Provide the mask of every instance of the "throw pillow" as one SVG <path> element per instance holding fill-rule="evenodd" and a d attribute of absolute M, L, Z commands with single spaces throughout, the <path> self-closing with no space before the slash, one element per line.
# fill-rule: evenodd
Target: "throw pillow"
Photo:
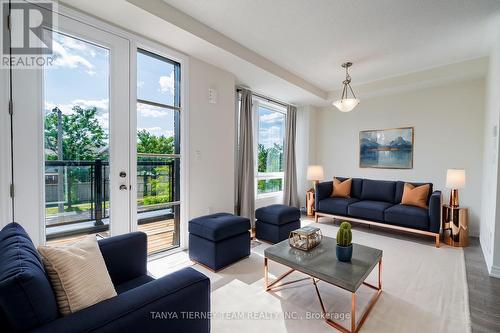
<path fill-rule="evenodd" d="M 96 239 L 94 235 L 86 237 L 82 240 L 68 246 L 59 247 L 41 246 L 38 249 L 55 293 L 60 313 L 64 316 L 113 297 L 117 295 L 108 272 Z"/>
<path fill-rule="evenodd" d="M 337 197 L 348 198 L 350 197 L 351 190 L 352 180 L 351 178 L 345 180 L 341 182 L 340 180 L 335 177 L 334 176 L 333 185 L 333 191 L 331 196 L 333 197 Z"/>
<path fill-rule="evenodd" d="M 427 201 L 430 188 L 430 184 L 427 184 L 416 187 L 413 185 L 405 182 L 401 204 L 416 206 L 423 208 L 428 208 Z"/>

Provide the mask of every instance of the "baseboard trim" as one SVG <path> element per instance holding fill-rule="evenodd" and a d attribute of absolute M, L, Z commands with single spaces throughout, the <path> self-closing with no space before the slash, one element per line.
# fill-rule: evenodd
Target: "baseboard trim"
<path fill-rule="evenodd" d="M 500 267 L 499 267 L 492 265 L 490 270 L 489 274 L 491 277 L 500 278 Z"/>

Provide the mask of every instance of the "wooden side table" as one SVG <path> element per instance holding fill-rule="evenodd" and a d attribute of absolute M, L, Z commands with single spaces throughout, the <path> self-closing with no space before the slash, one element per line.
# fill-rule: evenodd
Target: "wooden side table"
<path fill-rule="evenodd" d="M 314 189 L 310 188 L 306 193 L 306 206 L 307 216 L 314 216 L 315 212 L 315 193 Z"/>
<path fill-rule="evenodd" d="M 460 207 L 452 207 L 449 205 L 443 205 L 442 210 L 442 218 L 443 236 L 445 244 L 456 247 L 464 247 L 468 246 L 468 208 Z"/>

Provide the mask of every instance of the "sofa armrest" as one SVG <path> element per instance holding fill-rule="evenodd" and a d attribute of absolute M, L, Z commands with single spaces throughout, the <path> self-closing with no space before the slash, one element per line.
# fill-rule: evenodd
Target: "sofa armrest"
<path fill-rule="evenodd" d="M 82 310 L 56 320 L 35 330 L 36 333 L 80 332 L 174 332 L 176 333 L 191 332 L 209 333 L 210 329 L 210 280 L 203 274 L 191 268 L 186 268 L 150 282 L 112 298 Z"/>
<path fill-rule="evenodd" d="M 325 182 L 317 183 L 315 189 L 315 210 L 319 212 L 319 201 L 320 201 L 326 198 L 330 197 L 333 191 L 333 181 L 328 181 L 330 182 Z"/>
<path fill-rule="evenodd" d="M 440 233 L 441 221 L 441 209 L 442 195 L 441 191 L 434 191 L 431 195 L 429 201 L 429 219 L 430 223 L 429 227 L 429 231 L 436 233 Z"/>
<path fill-rule="evenodd" d="M 112 237 L 100 240 L 98 243 L 112 281 L 115 286 L 123 283 L 137 277 L 147 274 L 147 235 L 142 232 L 133 232 L 126 234 Z"/>

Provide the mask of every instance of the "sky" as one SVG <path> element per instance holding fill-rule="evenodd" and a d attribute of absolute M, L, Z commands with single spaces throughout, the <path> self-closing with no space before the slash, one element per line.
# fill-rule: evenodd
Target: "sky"
<path fill-rule="evenodd" d="M 283 138 L 284 138 L 285 120 L 285 116 L 284 114 L 265 107 L 263 106 L 259 106 L 259 143 L 264 145 L 267 148 L 272 147 L 275 143 L 282 146 L 284 145 Z"/>
<path fill-rule="evenodd" d="M 104 130 L 109 131 L 109 63 L 110 52 L 106 48 L 54 32 L 53 37 L 54 64 L 44 69 L 45 112 L 50 111 L 56 106 L 61 109 L 63 113 L 70 114 L 73 106 L 90 107 L 95 106 L 98 110 L 98 119 Z M 137 98 L 173 106 L 174 96 L 174 65 L 140 52 L 137 55 Z M 155 135 L 174 136 L 174 111 L 138 103 L 137 108 L 137 130 L 146 130 Z M 283 145 L 285 115 L 263 106 L 259 106 L 259 142 L 266 147 L 272 147 L 275 143 Z"/>
<path fill-rule="evenodd" d="M 53 37 L 53 50 L 55 58 L 54 64 L 44 69 L 44 80 L 45 112 L 50 111 L 57 105 L 63 113 L 70 114 L 73 106 L 90 107 L 95 106 L 98 110 L 98 121 L 107 132 L 109 128 L 109 60 L 110 54 L 108 49 L 54 32 Z M 174 66 L 169 63 L 138 53 L 137 94 L 138 98 L 165 104 L 173 105 L 174 97 Z M 137 121 L 138 130 L 145 129 L 151 133 L 157 135 L 174 136 L 174 114 L 172 110 L 155 107 L 144 104 L 138 104 Z"/>

